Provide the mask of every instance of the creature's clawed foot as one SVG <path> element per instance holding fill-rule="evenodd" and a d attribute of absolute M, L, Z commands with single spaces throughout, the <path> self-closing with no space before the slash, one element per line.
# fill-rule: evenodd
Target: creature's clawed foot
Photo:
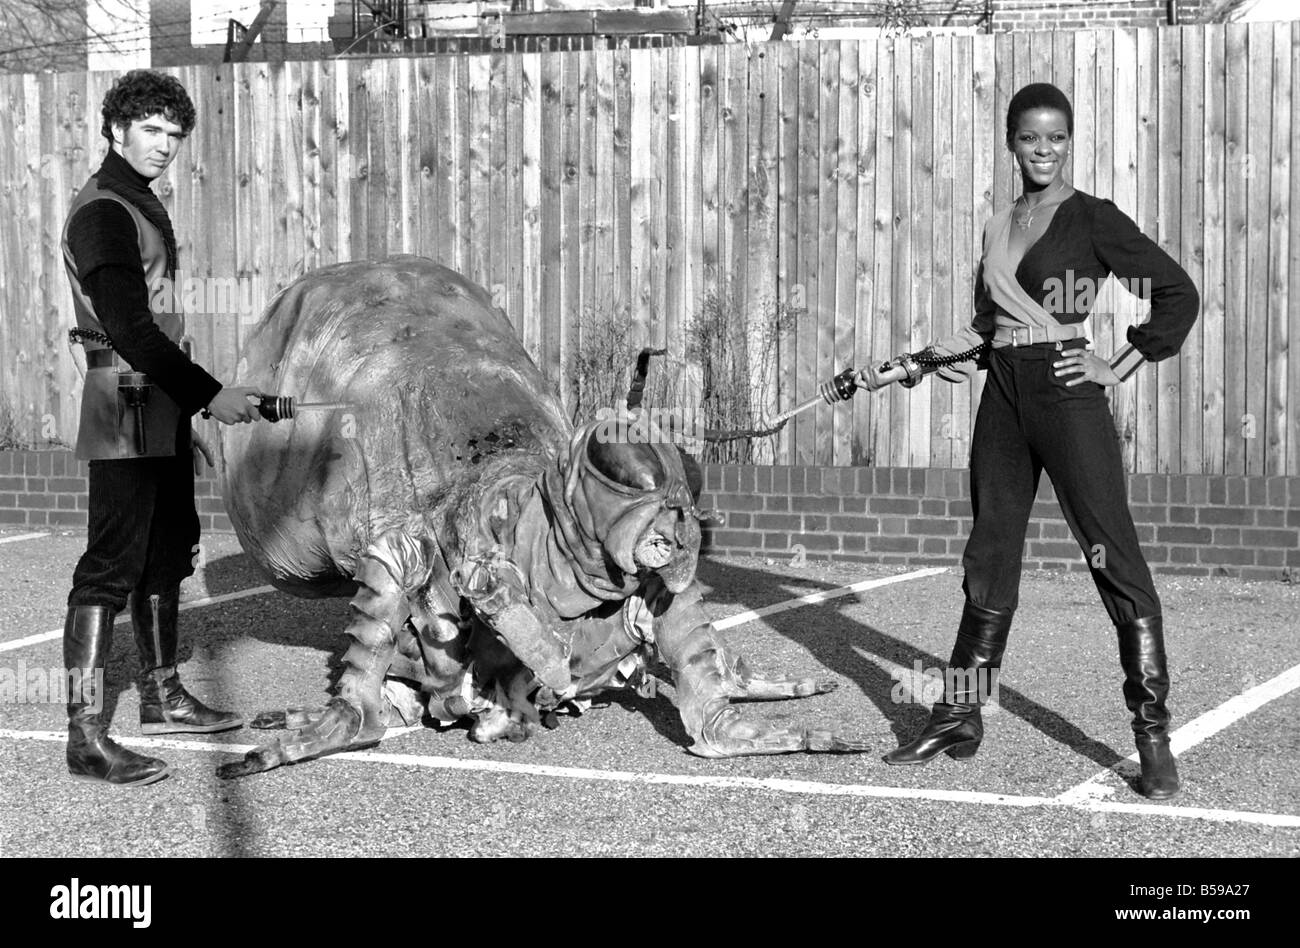
<path fill-rule="evenodd" d="M 834 680 L 820 680 L 810 677 L 783 679 L 766 679 L 737 675 L 731 680 L 735 683 L 729 690 L 731 697 L 742 700 L 759 701 L 810 697 L 831 692 L 839 688 L 839 682 Z"/>
<path fill-rule="evenodd" d="M 263 745 L 247 753 L 242 760 L 220 766 L 216 773 L 223 779 L 232 779 L 270 770 L 282 765 L 294 763 L 373 744 L 375 740 L 354 744 L 353 740 L 361 729 L 361 712 L 341 697 L 332 699 L 323 711 L 311 713 L 311 722 L 299 730 L 292 740 Z"/>
<path fill-rule="evenodd" d="M 802 678 L 795 685 L 795 697 L 806 697 L 834 692 L 839 686 L 839 682 L 834 680 L 818 680 L 811 678 Z"/>
<path fill-rule="evenodd" d="M 837 753 L 860 753 L 872 749 L 873 745 L 866 742 L 846 739 L 831 731 L 824 729 L 809 729 L 804 732 L 805 750 L 812 752 Z"/>
<path fill-rule="evenodd" d="M 290 708 L 285 710 L 267 711 L 260 712 L 250 723 L 251 727 L 257 729 L 298 729 L 309 727 L 325 713 L 325 709 Z"/>
<path fill-rule="evenodd" d="M 827 729 L 794 727 L 775 727 L 763 721 L 755 720 L 743 716 L 737 708 L 728 706 L 715 716 L 701 736 L 690 748 L 691 753 L 706 757 L 725 757 L 806 752 L 855 753 L 869 750 L 874 746 L 865 742 L 846 739 Z"/>

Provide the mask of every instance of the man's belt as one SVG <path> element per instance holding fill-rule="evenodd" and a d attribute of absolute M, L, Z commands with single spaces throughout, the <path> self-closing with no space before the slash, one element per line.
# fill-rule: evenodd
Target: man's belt
<path fill-rule="evenodd" d="M 1043 343 L 1057 342 L 1081 338 L 1084 334 L 1082 322 L 1073 324 L 1060 324 L 1049 326 L 1021 326 L 997 325 L 993 337 L 993 345 L 998 346 L 1022 346 Z"/>

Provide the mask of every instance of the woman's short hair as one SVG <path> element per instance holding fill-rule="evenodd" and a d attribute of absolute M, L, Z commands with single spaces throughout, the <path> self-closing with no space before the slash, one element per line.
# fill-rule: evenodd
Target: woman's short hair
<path fill-rule="evenodd" d="M 188 135 L 195 125 L 196 111 L 188 94 L 182 84 L 175 77 L 146 69 L 131 70 L 118 78 L 105 96 L 102 107 L 102 134 L 112 144 L 112 126 L 129 126 L 132 121 L 161 113 L 167 120 L 180 125 L 184 134 Z"/>
<path fill-rule="evenodd" d="M 1007 142 L 1010 147 L 1021 117 L 1026 112 L 1037 109 L 1052 109 L 1059 110 L 1065 115 L 1069 134 L 1073 137 L 1073 111 L 1070 101 L 1060 89 L 1049 83 L 1032 83 L 1021 88 L 1012 98 L 1007 111 L 1006 128 Z"/>

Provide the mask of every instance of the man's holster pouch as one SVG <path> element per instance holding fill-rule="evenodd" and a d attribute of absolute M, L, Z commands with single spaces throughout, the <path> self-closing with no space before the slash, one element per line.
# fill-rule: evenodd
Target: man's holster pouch
<path fill-rule="evenodd" d="M 80 460 L 100 460 L 174 456 L 176 452 L 176 436 L 181 416 L 180 407 L 143 373 L 134 372 L 109 349 L 87 351 L 87 370 L 84 383 L 76 457 Z"/>

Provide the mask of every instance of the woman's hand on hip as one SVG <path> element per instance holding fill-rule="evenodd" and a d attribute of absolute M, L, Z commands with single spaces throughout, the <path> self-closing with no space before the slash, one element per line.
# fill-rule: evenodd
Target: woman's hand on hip
<path fill-rule="evenodd" d="M 1120 380 L 1108 363 L 1087 350 L 1079 349 L 1069 353 L 1053 363 L 1056 377 L 1070 377 L 1065 384 L 1070 387 L 1084 381 L 1092 381 L 1103 386 L 1113 386 L 1119 384 Z"/>

